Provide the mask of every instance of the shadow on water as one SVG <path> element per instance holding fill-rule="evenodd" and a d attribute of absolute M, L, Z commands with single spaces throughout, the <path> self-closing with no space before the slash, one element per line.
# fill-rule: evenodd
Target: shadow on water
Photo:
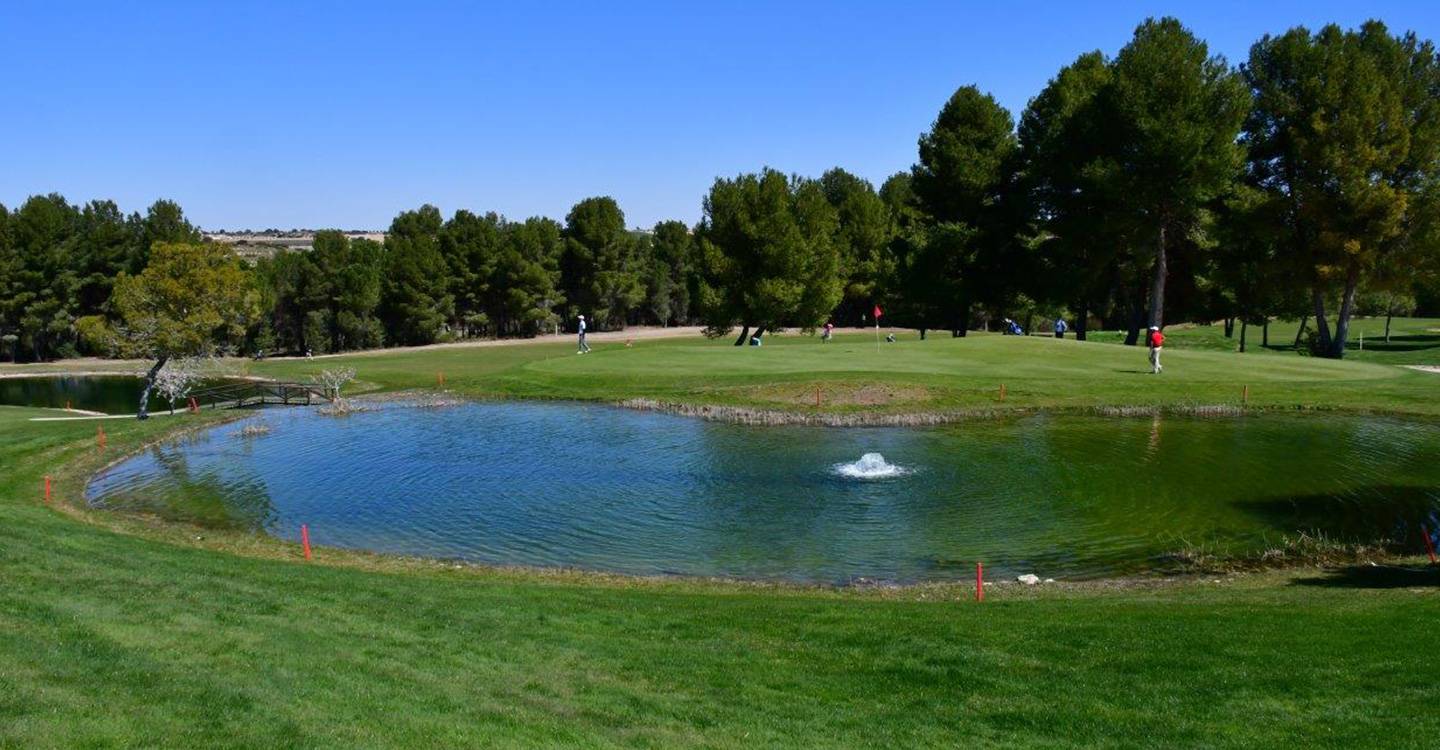
<path fill-rule="evenodd" d="M 1292 585 L 1320 587 L 1386 589 L 1440 586 L 1440 567 L 1432 565 L 1410 566 L 1380 565 L 1353 565 L 1329 571 L 1320 576 L 1297 579 Z"/>
<path fill-rule="evenodd" d="M 187 523 L 207 528 L 258 532 L 267 529 L 276 518 L 275 508 L 263 482 L 257 479 L 228 477 L 214 468 L 193 469 L 182 449 L 183 440 L 175 444 L 152 449 L 152 458 L 165 472 L 163 481 L 148 481 L 106 496 L 96 507 L 152 515 L 168 521 Z"/>
<path fill-rule="evenodd" d="M 0 404 L 41 408 L 71 408 L 113 414 L 135 413 L 143 381 L 138 377 L 118 375 L 85 375 L 81 376 L 43 376 L 0 379 Z M 157 392 L 150 397 L 149 408 L 155 412 L 183 407 L 183 402 L 172 405 Z M 218 379 L 203 381 L 199 387 L 224 384 L 232 381 Z"/>
<path fill-rule="evenodd" d="M 297 410 L 266 416 L 274 432 L 241 440 L 233 427 L 210 430 L 123 463 L 93 481 L 86 494 L 96 506 L 134 510 L 203 525 L 259 530 L 293 539 L 302 523 L 322 530 L 324 545 L 484 563 L 817 582 L 955 580 L 971 577 L 978 559 L 996 576 L 1027 574 L 1079 578 L 1140 572 L 1164 565 L 1165 556 L 1192 543 L 1216 554 L 1264 554 L 1279 535 L 1316 532 L 1338 543 L 1410 540 L 1407 551 L 1419 551 L 1417 527 L 1440 508 L 1440 424 L 1377 418 L 1145 419 L 1040 416 L 923 430 L 756 427 L 574 404 L 465 404 L 443 411 L 384 407 L 340 421 Z M 839 470 L 872 452 L 907 471 L 887 479 L 855 479 Z"/>
<path fill-rule="evenodd" d="M 1351 489 L 1342 494 L 1317 494 L 1236 501 L 1237 506 L 1261 519 L 1283 533 L 1314 532 L 1334 541 L 1365 544 L 1387 542 L 1399 544 L 1408 549 L 1423 549 L 1421 525 L 1433 530 L 1440 521 L 1440 489 L 1410 486 L 1368 486 Z"/>

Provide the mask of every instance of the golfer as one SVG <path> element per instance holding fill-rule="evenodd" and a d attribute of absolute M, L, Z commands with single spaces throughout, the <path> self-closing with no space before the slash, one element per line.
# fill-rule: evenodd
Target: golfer
<path fill-rule="evenodd" d="M 1065 333 L 1068 329 L 1068 325 L 1063 318 L 1056 318 L 1054 325 L 1054 334 L 1057 339 L 1063 339 Z"/>
<path fill-rule="evenodd" d="M 828 342 L 832 337 L 834 325 L 833 322 L 827 321 L 823 328 L 822 339 L 822 343 Z"/>
<path fill-rule="evenodd" d="M 1152 374 L 1158 374 L 1162 372 L 1163 368 L 1161 364 L 1161 352 L 1164 342 L 1164 336 L 1158 325 L 1149 327 L 1148 342 L 1150 349 L 1150 360 L 1152 368 Z"/>
<path fill-rule="evenodd" d="M 586 341 L 586 335 L 587 325 L 584 315 L 578 315 L 578 349 L 577 354 L 583 354 L 589 352 L 590 348 Z"/>

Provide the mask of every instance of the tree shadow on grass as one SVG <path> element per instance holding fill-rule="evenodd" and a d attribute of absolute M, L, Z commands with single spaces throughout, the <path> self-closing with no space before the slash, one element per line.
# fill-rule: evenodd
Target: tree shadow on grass
<path fill-rule="evenodd" d="M 1397 353 L 1406 352 L 1427 351 L 1440 349 L 1440 342 L 1428 345 L 1410 344 L 1384 344 L 1382 343 L 1374 344 L 1367 340 L 1364 351 L 1369 352 L 1393 352 Z"/>
<path fill-rule="evenodd" d="M 1366 335 L 1365 340 L 1365 350 L 1388 351 L 1414 351 L 1430 349 L 1440 349 L 1440 334 L 1408 334 L 1404 335 L 1392 335 L 1387 343 L 1382 335 Z M 1299 352 L 1305 347 L 1303 343 L 1297 343 L 1289 339 L 1277 339 L 1269 344 L 1251 344 L 1256 347 L 1276 352 Z M 1347 348 L 1358 348 L 1359 336 L 1352 331 Z"/>
<path fill-rule="evenodd" d="M 1440 566 L 1429 565 L 1409 566 L 1361 564 L 1328 570 L 1318 576 L 1295 579 L 1291 585 L 1336 588 L 1353 588 L 1386 589 L 1440 586 Z"/>
<path fill-rule="evenodd" d="M 1440 349 L 1440 335 L 1393 335 L 1387 343 L 1382 336 L 1366 337 L 1364 341 L 1364 347 L 1366 351 L 1386 352 L 1410 352 Z M 1358 340 L 1353 336 L 1347 348 L 1358 348 Z"/>
<path fill-rule="evenodd" d="M 1440 334 L 1426 334 L 1424 335 L 1392 335 L 1389 343 L 1429 343 L 1430 345 L 1440 347 Z M 1367 343 L 1373 341 L 1376 346 L 1386 346 L 1387 342 L 1384 341 L 1383 336 L 1377 336 L 1368 340 Z"/>

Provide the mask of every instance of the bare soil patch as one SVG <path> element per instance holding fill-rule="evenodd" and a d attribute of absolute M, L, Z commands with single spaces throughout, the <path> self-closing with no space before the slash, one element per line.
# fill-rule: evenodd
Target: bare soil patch
<path fill-rule="evenodd" d="M 923 386 L 913 385 L 863 383 L 788 383 L 762 386 L 746 389 L 745 395 L 757 402 L 793 406 L 817 406 L 817 396 L 820 406 L 881 406 L 922 403 L 933 399 L 930 390 Z"/>

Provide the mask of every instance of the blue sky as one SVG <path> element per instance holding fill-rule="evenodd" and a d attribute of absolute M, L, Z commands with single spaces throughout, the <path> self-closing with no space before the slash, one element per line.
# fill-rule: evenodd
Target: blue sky
<path fill-rule="evenodd" d="M 1059 68 L 1087 49 L 1115 53 L 1145 16 L 1175 15 L 1234 63 L 1258 37 L 1297 25 L 1357 24 L 1370 16 L 1427 38 L 1440 38 L 1440 2 L 1118 2 L 1090 7 L 1078 2 L 963 2 L 451 3 L 409 2 L 99 3 L 6 1 L 0 8 L 0 201 L 13 207 L 30 194 L 59 191 L 75 202 L 104 196 L 133 211 L 160 197 L 174 198 L 204 228 L 326 227 L 384 228 L 396 212 L 430 202 L 449 213 L 458 208 L 560 218 L 580 197 L 607 194 L 618 199 L 632 227 L 670 218 L 694 222 L 713 178 L 769 167 L 815 176 L 837 164 L 877 183 L 914 162 L 916 139 L 956 87 L 975 82 L 1016 114 Z"/>

